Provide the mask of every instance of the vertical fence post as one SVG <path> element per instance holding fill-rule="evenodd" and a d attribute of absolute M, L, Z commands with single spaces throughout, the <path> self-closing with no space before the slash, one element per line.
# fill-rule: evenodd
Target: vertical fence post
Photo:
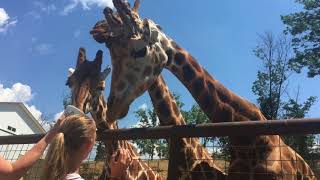
<path fill-rule="evenodd" d="M 177 155 L 177 151 L 176 146 L 178 142 L 178 138 L 171 136 L 171 137 L 169 141 L 169 160 L 168 171 L 168 175 L 167 180 L 177 180 L 178 178 L 179 171 L 177 162 L 178 162 L 176 158 L 177 158 L 176 153 Z"/>

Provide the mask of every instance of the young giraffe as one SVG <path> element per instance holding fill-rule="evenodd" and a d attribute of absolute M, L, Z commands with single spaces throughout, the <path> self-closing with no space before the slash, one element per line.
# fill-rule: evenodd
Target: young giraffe
<path fill-rule="evenodd" d="M 81 109 L 87 114 L 89 111 L 95 121 L 99 132 L 101 132 L 106 129 L 117 129 L 117 123 L 107 123 L 106 118 L 106 113 L 107 109 L 103 94 L 104 88 L 104 81 L 111 69 L 107 68 L 102 72 L 100 74 L 102 61 L 102 51 L 98 51 L 94 61 L 90 61 L 86 60 L 85 52 L 85 48 L 80 48 L 79 51 L 76 68 L 75 70 L 70 69 L 67 84 L 71 90 L 72 104 Z M 160 175 L 155 172 L 144 162 L 139 160 L 137 150 L 127 141 L 104 141 L 106 149 L 106 159 L 104 172 L 102 174 L 99 179 L 102 180 L 110 179 L 110 171 L 109 162 L 112 154 L 114 154 L 119 148 L 123 148 L 129 150 L 129 153 L 132 160 L 128 168 L 129 170 L 120 178 L 126 180 L 142 180 L 146 179 L 151 180 L 161 180 Z"/>
<path fill-rule="evenodd" d="M 150 20 L 146 19 L 142 21 L 139 17 L 137 10 L 140 2 L 136 1 L 134 8 L 130 10 L 130 5 L 120 0 L 113 0 L 114 4 L 119 14 L 113 13 L 111 9 L 106 8 L 104 12 L 106 20 L 98 22 L 91 32 L 94 38 L 97 42 L 104 43 L 109 48 L 112 59 L 113 70 L 110 95 L 108 101 L 109 110 L 107 115 L 113 119 L 119 119 L 127 114 L 129 105 L 139 96 L 150 87 L 155 80 L 160 74 L 163 68 L 169 69 L 186 87 L 212 122 L 223 122 L 266 120 L 260 110 L 253 104 L 233 93 L 216 80 L 202 67 L 197 62 L 189 53 L 180 47 L 171 39 L 164 34 L 158 25 Z M 317 179 L 309 166 L 302 157 L 284 143 L 280 136 L 276 135 L 270 135 L 268 136 L 242 137 L 230 137 L 232 146 L 232 152 L 228 179 L 294 179 L 298 178 L 309 179 Z"/>

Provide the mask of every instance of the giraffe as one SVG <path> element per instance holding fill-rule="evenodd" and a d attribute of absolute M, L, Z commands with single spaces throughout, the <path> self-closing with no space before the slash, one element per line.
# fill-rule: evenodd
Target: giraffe
<path fill-rule="evenodd" d="M 129 4 L 121 0 L 113 0 L 115 6 L 118 12 L 114 14 L 111 8 L 104 9 L 105 20 L 97 22 L 91 32 L 94 39 L 100 43 L 104 43 L 110 51 L 111 59 L 113 68 L 112 73 L 111 89 L 107 104 L 109 108 L 108 115 L 109 119 L 120 119 L 127 114 L 130 104 L 139 96 L 148 89 L 165 68 L 174 74 L 182 83 L 187 88 L 201 108 L 213 123 L 220 122 L 249 121 L 267 121 L 261 112 L 254 104 L 235 94 L 222 85 L 219 81 L 215 79 L 198 63 L 194 57 L 181 47 L 164 33 L 159 25 L 148 19 L 141 20 L 138 14 L 139 0 L 135 1 L 135 6 L 131 9 Z M 241 137 L 230 137 L 232 146 L 233 146 L 231 156 L 228 179 L 317 179 L 309 166 L 301 156 L 283 142 L 279 135 L 269 135 L 267 136 Z"/>
<path fill-rule="evenodd" d="M 181 161 L 179 163 L 179 174 L 177 174 L 175 179 L 224 179 L 225 174 L 216 166 L 208 151 L 201 145 L 198 138 L 182 138 L 184 139 L 179 139 L 175 145 L 177 152 L 174 156 L 178 156 Z M 186 123 L 174 99 L 162 77 L 159 77 L 152 86 L 148 90 L 153 104 L 160 121 L 160 125 L 182 125 Z M 87 81 L 88 84 L 95 84 L 95 85 L 86 90 L 89 94 L 91 93 L 92 100 L 89 100 L 87 106 L 90 107 L 92 116 L 96 120 L 105 120 L 106 118 L 107 106 L 102 92 L 101 91 L 104 87 L 103 79 L 105 79 L 108 69 L 103 72 L 101 76 L 96 75 L 92 76 L 86 73 L 84 69 L 90 65 L 86 64 L 82 65 L 82 69 L 78 67 L 75 72 L 69 74 L 75 74 L 68 78 L 71 82 L 73 78 L 78 83 L 81 89 L 81 83 Z M 126 141 L 120 141 L 128 148 L 133 149 L 133 147 Z M 88 68 L 90 72 L 94 71 L 101 72 L 96 66 L 97 69 Z M 82 75 L 82 79 L 77 78 L 77 73 Z M 83 99 L 75 94 L 71 97 L 79 97 L 75 99 Z M 107 154 L 111 155 L 113 151 L 112 151 Z M 100 82 L 98 83 L 89 83 L 91 82 Z M 117 128 L 116 126 L 112 126 L 112 128 Z M 97 94 L 93 92 L 98 91 Z M 82 50 L 80 49 L 80 54 Z M 130 151 L 137 152 L 132 150 Z"/>
<path fill-rule="evenodd" d="M 105 86 L 104 81 L 111 69 L 108 67 L 101 73 L 102 56 L 102 52 L 100 49 L 97 53 L 94 61 L 87 61 L 84 48 L 80 48 L 78 55 L 76 69 L 74 70 L 70 68 L 67 83 L 71 90 L 71 94 L 72 104 L 86 113 L 90 113 L 97 125 L 98 135 L 107 129 L 118 129 L 117 122 L 111 123 L 106 122 L 106 114 L 107 108 L 103 93 Z M 121 179 L 126 180 L 142 180 L 146 179 L 151 180 L 161 180 L 160 175 L 154 171 L 144 162 L 139 159 L 138 154 L 134 146 L 127 141 L 104 141 L 106 149 L 106 156 L 105 167 L 102 174 L 99 178 L 101 180 L 110 179 L 110 171 L 109 162 L 112 154 L 116 153 L 118 148 L 122 148 L 127 149 L 132 160 L 126 172 Z"/>

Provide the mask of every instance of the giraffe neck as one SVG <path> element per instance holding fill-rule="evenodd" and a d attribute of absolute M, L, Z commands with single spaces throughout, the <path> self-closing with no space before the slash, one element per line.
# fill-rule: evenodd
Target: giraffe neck
<path fill-rule="evenodd" d="M 165 67 L 175 75 L 184 85 L 189 91 L 202 109 L 212 122 L 229 122 L 238 121 L 261 120 L 265 120 L 259 109 L 253 104 L 242 98 L 233 93 L 212 77 L 203 67 L 199 65 L 197 61 L 186 51 L 173 42 L 171 42 L 173 48 L 167 50 L 168 59 L 167 63 Z"/>
<path fill-rule="evenodd" d="M 161 180 L 160 176 L 156 173 L 145 163 L 138 159 L 139 155 L 133 145 L 127 141 L 123 140 L 119 141 L 115 141 L 109 140 L 111 141 L 104 141 L 106 150 L 106 162 L 104 172 L 101 178 L 110 177 L 110 166 L 109 162 L 113 154 L 120 148 L 128 150 L 129 156 L 133 159 L 129 167 L 129 171 L 126 172 L 121 179 L 129 179 L 127 180 L 139 179 L 145 177 L 151 180 Z M 105 99 L 103 93 L 99 93 L 99 97 L 94 97 L 92 104 L 92 109 L 91 114 L 93 118 L 97 124 L 101 124 L 107 122 L 107 107 Z M 108 126 L 108 129 L 119 129 L 116 122 Z"/>
<path fill-rule="evenodd" d="M 223 171 L 217 166 L 216 166 L 212 157 L 208 151 L 201 144 L 198 138 L 184 138 L 176 140 L 178 141 L 174 144 L 175 153 L 170 155 L 170 161 L 174 161 L 172 165 L 169 161 L 169 170 L 176 169 L 181 170 L 175 173 L 175 179 L 213 179 L 209 177 L 224 177 Z M 160 75 L 150 87 L 148 90 L 150 96 L 154 107 L 157 114 L 160 122 L 160 126 L 171 125 L 186 125 L 185 121 L 173 96 L 170 92 L 164 80 L 161 75 Z"/>
<path fill-rule="evenodd" d="M 159 117 L 160 125 L 164 126 L 167 125 L 184 125 L 186 124 L 184 119 L 179 109 L 173 96 L 170 92 L 161 75 L 160 75 L 148 90 L 148 92 L 151 98 L 153 105 L 158 116 Z"/>

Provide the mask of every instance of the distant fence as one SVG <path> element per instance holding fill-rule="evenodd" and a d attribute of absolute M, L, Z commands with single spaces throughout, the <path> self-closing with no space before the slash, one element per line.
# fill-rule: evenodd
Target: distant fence
<path fill-rule="evenodd" d="M 127 129 L 109 130 L 105 131 L 101 137 L 98 137 L 98 140 L 105 140 L 109 139 L 118 140 L 152 139 L 171 139 L 171 143 L 175 142 L 176 139 L 190 137 L 213 137 L 236 136 L 246 136 L 269 135 L 292 135 L 315 134 L 320 134 L 320 119 L 293 119 L 289 120 L 277 120 L 261 121 L 239 122 L 215 123 L 211 123 L 196 125 L 170 126 L 165 126 L 150 128 L 137 128 Z M 22 144 L 34 144 L 44 136 L 43 134 L 39 134 L 35 135 L 28 135 L 6 136 L 0 137 L 0 154 L 4 156 L 9 153 L 15 152 L 23 149 L 24 145 Z M 176 173 L 173 167 L 177 167 L 176 161 L 171 159 L 167 165 L 163 165 L 161 170 L 158 166 L 157 171 L 166 171 L 166 169 L 163 169 L 168 167 L 168 177 L 174 177 Z M 86 171 L 94 166 L 100 166 L 99 173 L 103 165 L 103 160 L 91 159 L 85 166 L 87 167 Z M 320 159 L 312 159 L 314 166 L 312 165 L 314 172 L 319 172 L 318 167 L 320 163 Z M 147 160 L 150 165 L 152 166 L 161 164 L 162 163 Z M 219 151 L 217 145 L 212 145 L 212 151 Z M 226 159 L 220 160 L 225 164 L 224 168 L 226 171 Z M 92 172 L 97 178 L 99 172 Z M 315 143 L 315 147 L 319 147 L 319 143 Z M 27 179 L 39 179 L 38 178 L 24 178 Z M 17 145 L 15 150 L 12 145 Z M 168 159 L 163 159 L 160 161 L 166 160 L 166 164 Z M 26 148 L 22 151 L 25 151 L 29 148 Z M 92 177 L 89 179 L 96 179 Z M 173 179 L 175 178 L 168 178 Z"/>

